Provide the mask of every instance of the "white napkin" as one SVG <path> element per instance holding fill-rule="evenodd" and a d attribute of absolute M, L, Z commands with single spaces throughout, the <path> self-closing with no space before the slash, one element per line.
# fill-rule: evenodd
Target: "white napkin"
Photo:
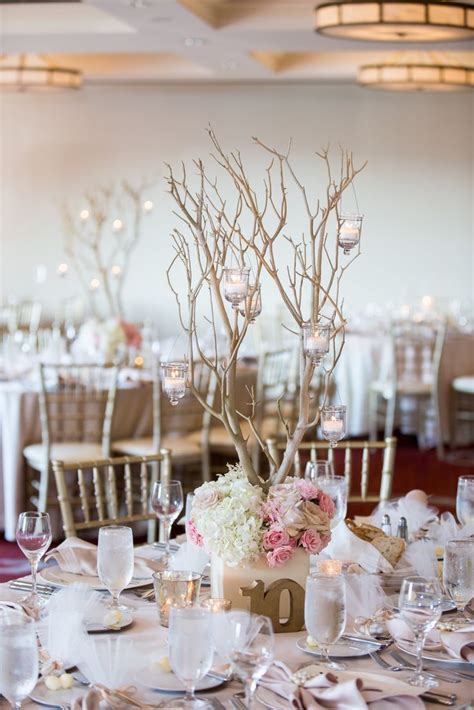
<path fill-rule="evenodd" d="M 342 522 L 333 529 L 331 541 L 325 550 L 325 556 L 334 559 L 340 560 L 344 562 L 356 562 L 367 572 L 371 573 L 382 572 L 390 572 L 394 569 L 392 566 L 373 545 L 359 538 L 351 532 L 345 524 Z"/>
<path fill-rule="evenodd" d="M 371 523 L 377 527 L 381 527 L 383 515 L 387 513 L 390 517 L 393 536 L 397 531 L 397 526 L 401 517 L 405 517 L 409 535 L 415 534 L 421 528 L 426 527 L 429 523 L 435 519 L 438 511 L 426 503 L 427 497 L 423 491 L 414 490 L 399 499 L 385 502 L 378 505 L 371 515 Z"/>
<path fill-rule="evenodd" d="M 414 574 L 425 577 L 438 577 L 438 566 L 435 543 L 428 539 L 422 539 L 408 545 L 404 553 L 398 563 L 397 568 L 403 569 L 406 568 L 413 570 L 410 574 Z"/>
<path fill-rule="evenodd" d="M 386 596 L 382 588 L 382 580 L 380 576 L 369 574 L 345 574 L 346 588 L 346 606 L 349 619 L 349 623 L 358 617 L 368 618 L 373 617 L 376 612 L 383 608 Z"/>
<path fill-rule="evenodd" d="M 120 634 L 106 636 L 92 635 L 82 637 L 77 650 L 79 658 L 76 665 L 91 684 L 100 684 L 112 689 L 124 688 L 132 684 L 136 675 L 143 664 L 143 657 L 132 638 Z"/>
<path fill-rule="evenodd" d="M 431 629 L 427 636 L 424 648 L 428 651 L 434 651 L 444 648 L 451 657 L 458 659 L 474 663 L 474 624 L 471 624 L 452 632 L 441 632 L 436 629 Z M 397 640 L 401 642 L 406 641 L 413 642 L 414 638 L 413 634 L 406 623 L 399 617 L 387 620 L 386 625 L 391 635 Z"/>
<path fill-rule="evenodd" d="M 200 574 L 202 574 L 209 561 L 209 556 L 205 553 L 203 549 L 194 544 L 189 539 L 186 542 L 182 544 L 177 552 L 173 556 L 170 561 L 170 569 L 177 570 L 191 571 Z"/>

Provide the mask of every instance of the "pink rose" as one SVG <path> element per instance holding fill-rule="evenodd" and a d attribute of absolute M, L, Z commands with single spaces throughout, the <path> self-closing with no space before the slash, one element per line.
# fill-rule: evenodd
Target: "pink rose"
<path fill-rule="evenodd" d="M 297 483 L 298 489 L 302 498 L 306 500 L 317 499 L 319 494 L 319 489 L 310 481 L 304 479 L 300 479 Z"/>
<path fill-rule="evenodd" d="M 336 509 L 334 502 L 330 496 L 320 490 L 319 494 L 319 498 L 318 502 L 320 507 L 322 511 L 326 513 L 330 519 L 333 519 Z"/>
<path fill-rule="evenodd" d="M 310 554 L 318 554 L 323 548 L 322 542 L 322 538 L 314 529 L 310 528 L 310 529 L 304 531 L 301 536 L 299 542 L 302 547 Z"/>
<path fill-rule="evenodd" d="M 321 551 L 328 545 L 331 539 L 331 534 L 327 534 L 325 535 L 321 535 Z"/>
<path fill-rule="evenodd" d="M 202 535 L 198 531 L 195 523 L 193 519 L 189 519 L 186 523 L 186 534 L 190 539 L 192 543 L 202 548 L 204 543 Z"/>
<path fill-rule="evenodd" d="M 213 488 L 206 488 L 196 493 L 193 504 L 197 508 L 201 509 L 206 509 L 212 507 L 218 503 L 219 499 L 219 495 L 217 491 Z"/>
<path fill-rule="evenodd" d="M 288 544 L 284 546 L 278 547 L 271 551 L 267 552 L 267 563 L 269 567 L 273 567 L 282 566 L 286 564 L 292 557 L 294 548 Z"/>
<path fill-rule="evenodd" d="M 263 537 L 263 545 L 266 550 L 271 550 L 278 547 L 290 545 L 290 537 L 287 531 L 281 527 L 275 526 L 266 531 Z"/>
<path fill-rule="evenodd" d="M 267 499 L 262 505 L 261 509 L 263 517 L 265 521 L 271 524 L 277 522 L 280 517 L 280 507 L 278 503 L 274 501 Z"/>
<path fill-rule="evenodd" d="M 137 348 L 140 347 L 142 339 L 139 329 L 133 324 L 121 320 L 120 325 L 123 331 L 125 337 L 126 345 L 128 346 Z"/>
<path fill-rule="evenodd" d="M 296 481 L 294 479 L 282 484 L 278 484 L 270 487 L 268 499 L 279 504 L 280 510 L 285 511 L 293 507 L 300 501 L 301 497 L 298 487 L 295 485 Z"/>

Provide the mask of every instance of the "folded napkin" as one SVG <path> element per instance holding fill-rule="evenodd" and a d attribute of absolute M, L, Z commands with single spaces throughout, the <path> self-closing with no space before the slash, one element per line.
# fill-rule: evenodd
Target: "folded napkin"
<path fill-rule="evenodd" d="M 454 632 L 443 632 L 440 634 L 441 642 L 448 653 L 454 658 L 464 660 L 474 664 L 474 623 L 467 626 L 462 628 L 461 628 Z"/>
<path fill-rule="evenodd" d="M 391 572 L 393 567 L 372 544 L 355 536 L 343 522 L 342 522 L 333 529 L 330 543 L 324 550 L 324 557 L 330 558 L 347 562 L 357 562 L 365 571 L 370 573 L 383 572 Z"/>
<path fill-rule="evenodd" d="M 94 544 L 75 537 L 69 537 L 56 548 L 50 551 L 46 556 L 46 560 L 55 560 L 62 571 L 75 574 L 91 576 L 97 576 L 97 556 L 98 548 Z M 150 552 L 150 548 L 139 548 L 134 550 L 134 577 L 141 578 L 149 578 L 152 572 L 157 571 L 161 568 L 159 561 L 149 558 Z M 156 550 L 151 553 L 156 555 Z"/>
<path fill-rule="evenodd" d="M 389 632 L 394 639 L 400 642 L 414 643 L 414 637 L 413 633 L 409 627 L 401 617 L 395 617 L 386 621 L 386 625 Z M 440 633 L 435 627 L 428 632 L 425 642 L 424 648 L 427 650 L 440 650 L 442 647 Z"/>
<path fill-rule="evenodd" d="M 278 661 L 273 664 L 259 683 L 259 687 L 263 688 L 274 693 L 282 699 L 282 707 L 293 708 L 297 710 L 317 710 L 321 708 L 331 708 L 335 710 L 389 710 L 396 708 L 400 710 L 418 710 L 424 708 L 423 702 L 417 697 L 413 695 L 395 695 L 389 690 L 385 690 L 381 687 L 384 683 L 384 678 L 380 677 L 380 682 L 373 675 L 373 683 L 366 683 L 360 678 L 346 674 L 346 679 L 338 682 L 338 677 L 332 673 L 318 673 L 314 666 L 316 675 L 312 676 L 308 668 L 294 674 L 284 663 Z M 310 676 L 308 680 L 304 680 L 305 676 Z"/>

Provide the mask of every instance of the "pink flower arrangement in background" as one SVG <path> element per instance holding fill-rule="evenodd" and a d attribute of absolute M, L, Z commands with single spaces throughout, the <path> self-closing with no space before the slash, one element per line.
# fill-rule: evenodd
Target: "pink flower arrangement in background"
<path fill-rule="evenodd" d="M 142 338 L 140 331 L 136 325 L 120 320 L 120 325 L 123 331 L 125 338 L 125 342 L 127 346 L 132 347 L 139 348 L 141 344 Z"/>

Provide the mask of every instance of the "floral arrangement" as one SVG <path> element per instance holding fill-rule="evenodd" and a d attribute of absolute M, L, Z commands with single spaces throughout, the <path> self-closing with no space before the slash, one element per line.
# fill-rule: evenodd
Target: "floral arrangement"
<path fill-rule="evenodd" d="M 104 321 L 96 319 L 91 319 L 82 324 L 77 338 L 73 346 L 74 354 L 80 358 L 94 359 L 101 358 L 107 362 L 113 361 L 121 347 L 125 346 L 138 348 L 141 343 L 141 334 L 136 326 L 116 318 L 112 318 Z"/>
<path fill-rule="evenodd" d="M 210 555 L 217 555 L 229 565 L 234 566 L 251 563 L 264 554 L 269 567 L 283 566 L 290 560 L 297 548 L 302 548 L 309 554 L 317 554 L 327 546 L 330 540 L 330 521 L 335 513 L 335 506 L 331 498 L 309 481 L 291 477 L 287 478 L 285 483 L 271 486 L 266 494 L 260 486 L 251 484 L 241 466 L 229 467 L 229 472 L 214 481 L 205 483 L 196 490 L 191 515 L 187 523 L 187 533 L 192 542 L 201 547 Z"/>

